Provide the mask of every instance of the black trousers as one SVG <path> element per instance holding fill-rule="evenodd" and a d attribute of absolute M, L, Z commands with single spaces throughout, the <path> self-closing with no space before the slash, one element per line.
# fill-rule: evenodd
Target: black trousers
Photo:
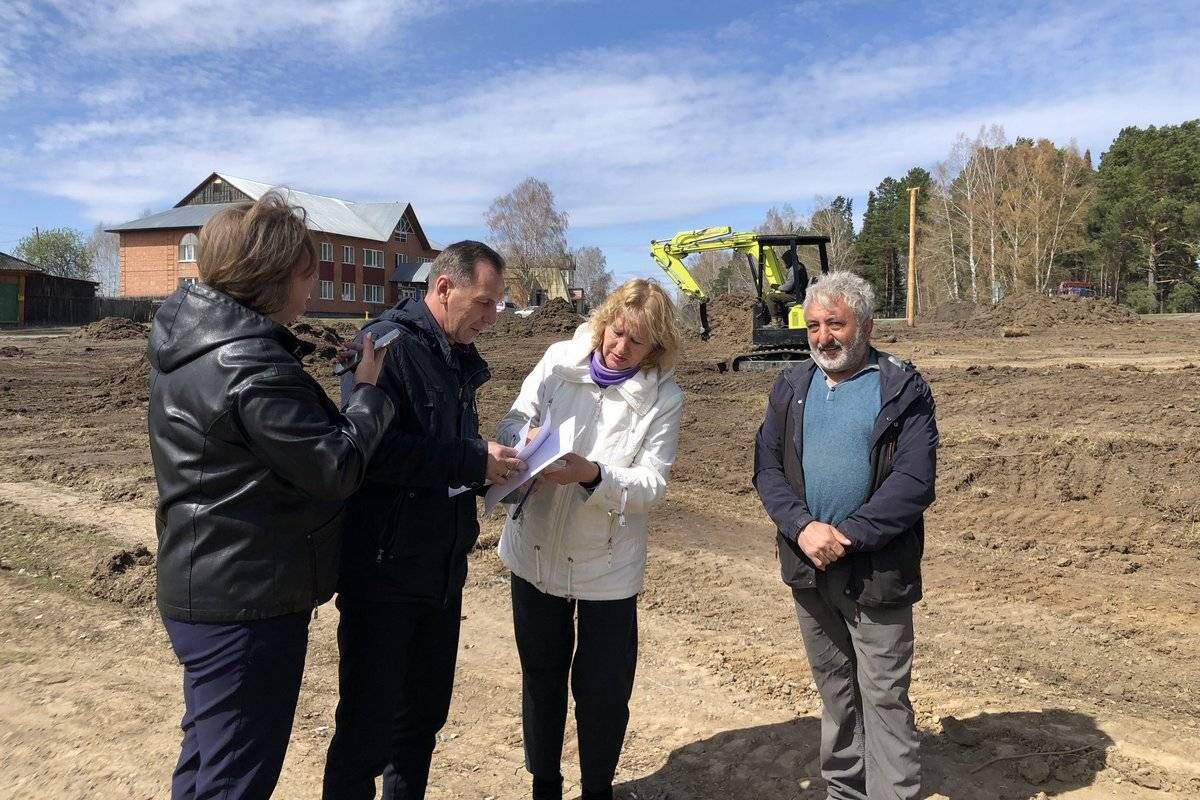
<path fill-rule="evenodd" d="M 183 686 L 185 709 L 181 724 L 183 738 L 171 790 L 172 800 L 264 800 L 271 796 L 277 782 L 289 740 L 303 671 L 308 632 L 309 611 L 271 618 L 238 623 L 192 623 L 163 618 L 173 649 L 184 669 Z"/>
<path fill-rule="evenodd" d="M 419 800 L 424 797 L 436 735 L 446 721 L 451 700 L 458 647 L 461 613 L 461 594 L 444 607 L 413 603 L 379 603 L 339 596 L 339 701 L 335 717 L 336 729 L 327 755 L 323 792 L 323 800 L 369 800 L 375 797 L 375 779 L 382 775 L 384 800 Z"/>
<path fill-rule="evenodd" d="M 611 798 L 613 779 L 629 719 L 628 702 L 633 689 L 638 643 L 636 596 L 612 601 L 569 600 L 543 593 L 525 579 L 512 575 L 512 599 L 515 634 L 522 671 L 522 718 L 526 767 L 533 776 L 535 800 L 562 798 L 561 758 L 566 718 L 568 677 L 575 702 L 583 796 L 585 800 Z"/>

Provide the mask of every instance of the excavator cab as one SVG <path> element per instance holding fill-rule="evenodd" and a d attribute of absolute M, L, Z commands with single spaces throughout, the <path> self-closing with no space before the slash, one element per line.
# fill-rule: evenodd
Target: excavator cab
<path fill-rule="evenodd" d="M 707 298 L 683 262 L 688 255 L 711 250 L 733 249 L 745 256 L 754 283 L 756 295 L 748 351 L 736 355 L 722 366 L 736 371 L 744 369 L 776 369 L 807 358 L 809 349 L 803 311 L 803 302 L 809 278 L 804 259 L 817 263 L 822 274 L 829 272 L 827 249 L 830 239 L 820 235 L 735 233 L 727 226 L 680 232 L 670 239 L 651 241 L 651 254 L 684 293 L 698 300 L 702 338 L 708 339 Z"/>

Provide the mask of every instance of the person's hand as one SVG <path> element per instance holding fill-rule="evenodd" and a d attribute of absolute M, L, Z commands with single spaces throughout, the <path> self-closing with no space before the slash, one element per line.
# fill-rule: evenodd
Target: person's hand
<path fill-rule="evenodd" d="M 813 521 L 800 531 L 796 538 L 797 544 L 819 570 L 823 570 L 843 556 L 853 543 L 832 526 L 821 522 Z"/>
<path fill-rule="evenodd" d="M 539 432 L 540 427 L 531 427 L 526 436 L 524 444 L 527 444 L 534 439 L 535 439 Z"/>
<path fill-rule="evenodd" d="M 487 458 L 486 477 L 487 481 L 493 484 L 504 483 L 511 477 L 525 468 L 525 464 L 516 457 L 516 452 L 514 448 L 504 446 L 496 442 L 488 441 L 487 446 Z"/>
<path fill-rule="evenodd" d="M 365 336 L 362 344 L 351 342 L 343 343 L 337 354 L 337 359 L 344 364 L 352 362 L 357 355 L 359 361 L 354 371 L 356 384 L 365 383 L 372 385 L 376 385 L 383 363 L 383 352 L 376 353 L 374 346 L 374 335 L 369 333 Z"/>
<path fill-rule="evenodd" d="M 575 453 L 571 452 L 563 456 L 562 460 L 566 462 L 565 466 L 560 469 L 552 471 L 548 470 L 543 471 L 539 476 L 550 482 L 561 485 L 565 485 L 573 483 L 587 483 L 595 480 L 599 474 L 599 467 L 594 463 Z"/>

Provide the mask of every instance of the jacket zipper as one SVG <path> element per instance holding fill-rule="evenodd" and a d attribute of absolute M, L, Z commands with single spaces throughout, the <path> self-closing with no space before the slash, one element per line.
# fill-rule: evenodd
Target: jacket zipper
<path fill-rule="evenodd" d="M 318 618 L 319 600 L 318 571 L 317 563 L 316 548 L 311 533 L 307 533 L 306 537 L 310 558 L 310 565 L 312 581 L 312 619 Z"/>

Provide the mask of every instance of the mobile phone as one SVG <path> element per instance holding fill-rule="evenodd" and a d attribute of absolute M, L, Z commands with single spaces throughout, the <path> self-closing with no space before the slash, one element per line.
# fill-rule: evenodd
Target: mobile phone
<path fill-rule="evenodd" d="M 399 328 L 394 328 L 375 340 L 373 348 L 377 351 L 383 350 L 395 340 L 399 335 Z M 357 368 L 360 362 L 360 354 L 356 351 L 351 361 L 344 364 L 340 363 L 334 367 L 334 375 L 340 376 Z"/>

